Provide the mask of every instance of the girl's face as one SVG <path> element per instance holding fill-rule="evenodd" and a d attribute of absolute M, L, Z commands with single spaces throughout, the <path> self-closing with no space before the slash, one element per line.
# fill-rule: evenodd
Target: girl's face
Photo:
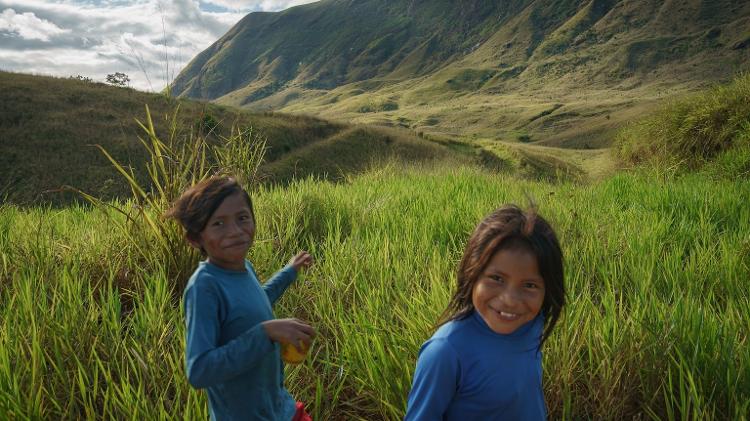
<path fill-rule="evenodd" d="M 490 328 L 495 332 L 501 334 L 508 334 L 512 333 L 524 324 L 534 319 L 539 313 L 543 303 L 545 294 L 545 282 L 539 273 L 536 255 L 529 251 L 522 249 L 501 249 L 494 254 L 473 286 L 472 295 L 472 304 Z"/>
<path fill-rule="evenodd" d="M 238 270 L 245 270 L 245 258 L 254 239 L 255 231 L 255 223 L 250 209 L 244 197 L 240 192 L 227 197 L 210 217 L 197 242 L 191 242 L 195 246 L 203 248 L 208 256 L 208 261 L 225 269 Z"/>

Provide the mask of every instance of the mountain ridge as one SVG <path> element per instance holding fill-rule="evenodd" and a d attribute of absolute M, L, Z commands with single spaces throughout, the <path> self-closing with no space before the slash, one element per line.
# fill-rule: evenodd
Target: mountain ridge
<path fill-rule="evenodd" d="M 253 109 L 305 113 L 366 123 L 396 124 L 416 130 L 462 136 L 473 129 L 479 137 L 506 139 L 522 135 L 529 122 L 525 110 L 562 103 L 556 115 L 543 116 L 535 124 L 555 125 L 550 119 L 565 113 L 588 114 L 601 103 L 614 116 L 629 106 L 607 108 L 606 103 L 613 97 L 622 97 L 624 102 L 650 104 L 663 96 L 661 91 L 682 92 L 729 80 L 736 72 L 748 69 L 750 54 L 750 3 L 736 0 L 670 0 L 666 1 L 568 0 L 551 3 L 538 0 L 518 0 L 500 3 L 470 0 L 459 3 L 448 0 L 419 1 L 415 0 L 325 0 L 273 13 L 251 13 L 195 59 L 176 77 L 171 90 L 178 95 Z M 472 117 L 456 116 L 445 107 L 457 102 L 470 109 L 478 102 L 486 102 L 491 110 L 505 110 L 523 117 L 517 121 L 484 123 L 482 127 L 472 127 Z M 585 110 L 569 109 L 578 92 L 591 91 L 597 96 Z M 533 140 L 552 139 L 561 131 L 531 128 Z M 494 118 L 492 113 L 477 111 L 481 122 Z M 455 119 L 461 127 L 454 131 L 445 120 Z M 516 96 L 529 96 L 525 102 L 516 104 Z M 645 86 L 644 92 L 631 92 Z"/>

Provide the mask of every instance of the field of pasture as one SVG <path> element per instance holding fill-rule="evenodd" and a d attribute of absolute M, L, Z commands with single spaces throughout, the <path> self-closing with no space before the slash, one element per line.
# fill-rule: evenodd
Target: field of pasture
<path fill-rule="evenodd" d="M 317 263 L 287 291 L 276 308 L 277 317 L 295 316 L 308 321 L 319 331 L 310 356 L 302 365 L 287 367 L 287 386 L 296 398 L 309 403 L 314 420 L 395 420 L 402 417 L 419 346 L 430 336 L 454 286 L 456 268 L 469 233 L 482 217 L 503 203 L 535 204 L 557 230 L 564 250 L 568 307 L 544 350 L 544 387 L 551 419 L 746 419 L 750 409 L 750 294 L 750 181 L 746 178 L 714 178 L 700 172 L 678 175 L 661 174 L 644 170 L 622 172 L 592 183 L 534 181 L 467 167 L 388 165 L 337 183 L 309 179 L 281 187 L 260 187 L 253 193 L 259 229 L 249 257 L 264 280 L 300 249 L 310 250 Z M 184 326 L 179 302 L 183 285 L 200 257 L 178 241 L 176 226 L 168 242 L 143 226 L 143 215 L 157 216 L 159 209 L 139 208 L 134 203 L 111 202 L 135 219 L 131 222 L 113 208 L 74 205 L 65 208 L 0 206 L 0 413 L 12 419 L 206 419 L 206 395 L 189 387 L 183 369 Z"/>

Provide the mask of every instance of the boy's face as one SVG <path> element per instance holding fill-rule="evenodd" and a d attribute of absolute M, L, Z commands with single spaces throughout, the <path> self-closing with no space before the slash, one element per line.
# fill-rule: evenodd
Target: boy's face
<path fill-rule="evenodd" d="M 544 280 L 539 273 L 537 259 L 533 253 L 527 250 L 519 249 L 502 249 L 493 255 L 474 285 L 472 292 L 472 303 L 483 319 L 494 332 L 501 334 L 510 334 L 526 323 L 532 320 L 539 314 L 544 300 L 545 290 Z"/>
<path fill-rule="evenodd" d="M 223 268 L 233 270 L 245 270 L 245 258 L 254 239 L 255 231 L 255 223 L 250 209 L 244 197 L 240 192 L 227 197 L 210 217 L 204 229 L 200 234 L 198 241 L 190 241 L 194 246 L 203 248 L 208 256 L 208 261 Z"/>

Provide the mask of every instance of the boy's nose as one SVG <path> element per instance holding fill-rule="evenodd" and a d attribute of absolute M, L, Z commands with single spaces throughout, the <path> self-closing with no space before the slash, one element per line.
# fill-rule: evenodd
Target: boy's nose
<path fill-rule="evenodd" d="M 232 235 L 236 235 L 244 233 L 239 223 L 233 223 L 231 224 L 230 225 L 230 230 L 229 234 Z"/>

